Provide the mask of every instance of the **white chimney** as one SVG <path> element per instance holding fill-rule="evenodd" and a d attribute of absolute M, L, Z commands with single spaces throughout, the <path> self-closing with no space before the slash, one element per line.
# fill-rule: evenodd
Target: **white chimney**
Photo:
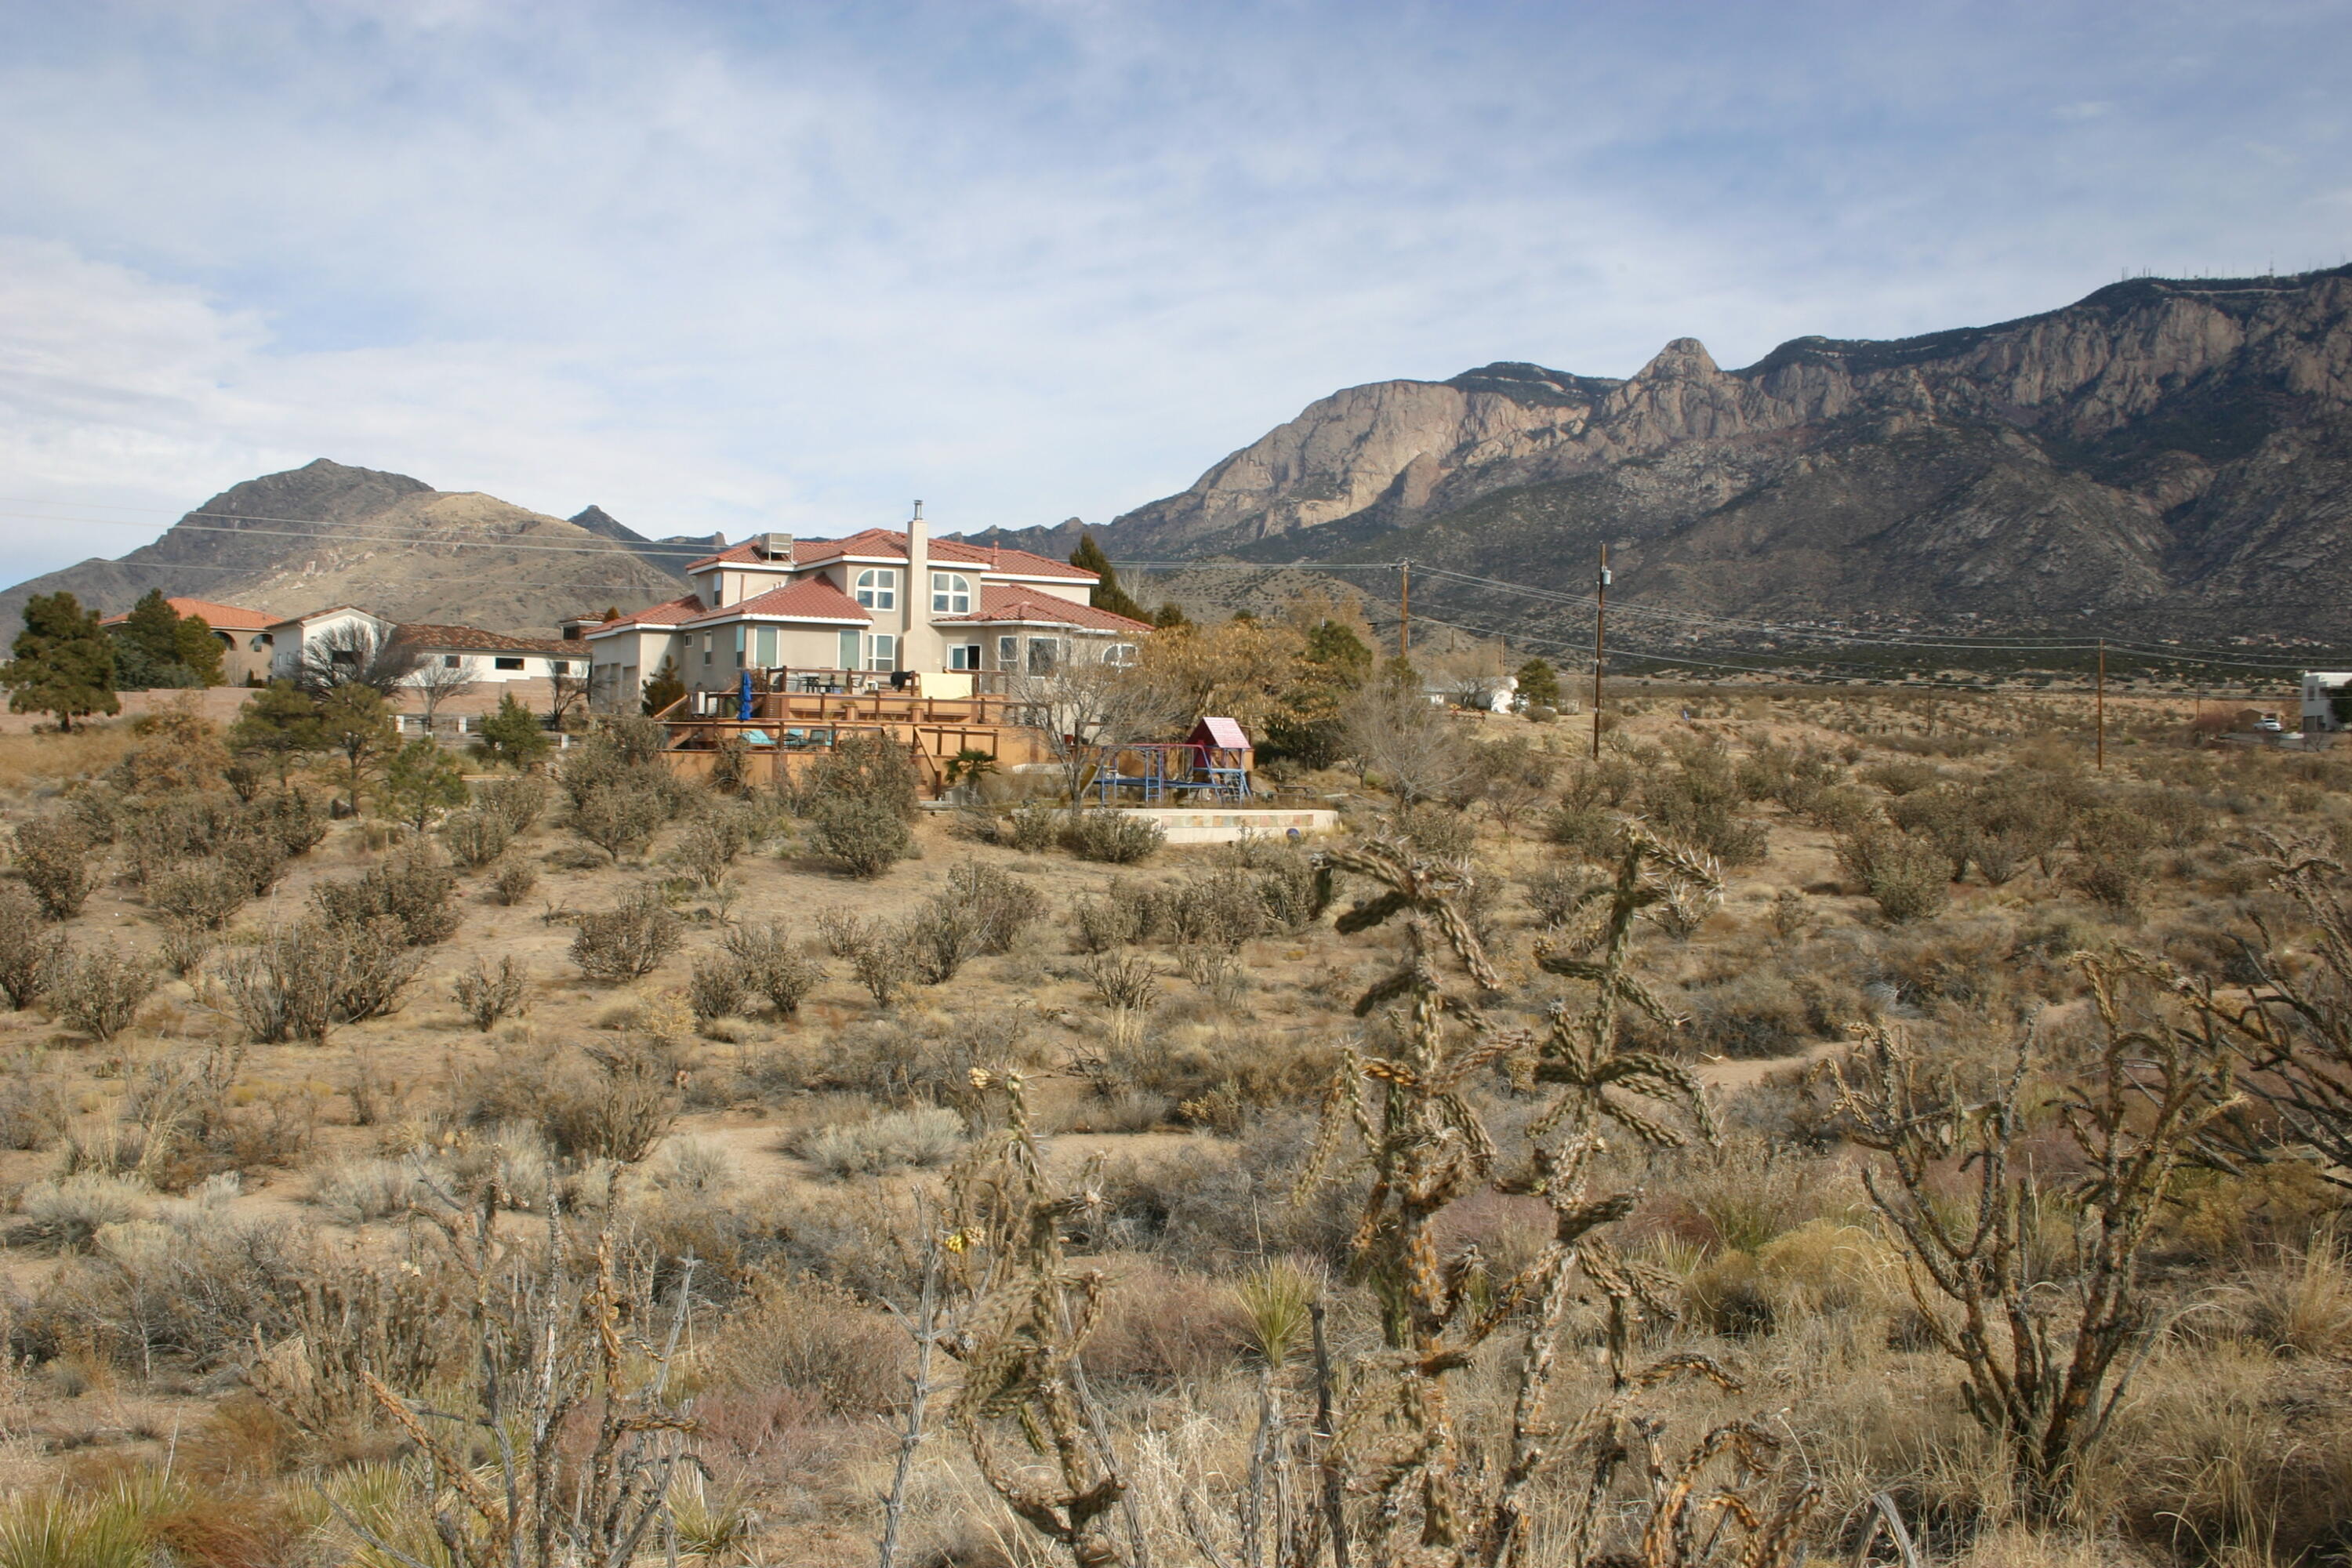
<path fill-rule="evenodd" d="M 929 661 L 929 609 L 930 602 L 929 574 L 928 526 L 923 518 L 922 501 L 915 500 L 912 516 L 908 525 L 908 591 L 902 602 L 904 611 L 898 661 L 899 668 L 915 668 Z M 919 637 L 923 646 L 919 659 L 914 644 Z"/>

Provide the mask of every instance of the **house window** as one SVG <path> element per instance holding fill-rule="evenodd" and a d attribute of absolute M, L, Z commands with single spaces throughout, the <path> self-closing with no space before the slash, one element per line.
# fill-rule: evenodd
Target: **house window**
<path fill-rule="evenodd" d="M 714 634 L 707 632 L 702 635 L 701 657 L 703 665 L 707 667 L 711 664 L 714 646 Z"/>
<path fill-rule="evenodd" d="M 461 657 L 454 654 L 446 654 L 440 658 L 441 668 L 453 669 L 461 667 Z"/>
<path fill-rule="evenodd" d="M 1016 670 L 1019 667 L 1019 637 L 1007 636 L 997 638 L 997 668 L 1003 671 Z"/>
<path fill-rule="evenodd" d="M 1103 652 L 1103 663 L 1121 667 L 1131 666 L 1136 662 L 1137 649 L 1133 644 L 1116 643 L 1108 646 Z"/>
<path fill-rule="evenodd" d="M 1027 644 L 1027 670 L 1030 675 L 1042 676 L 1052 674 L 1058 664 L 1059 646 L 1057 639 L 1047 637 L 1031 637 Z"/>
<path fill-rule="evenodd" d="M 494 668 L 498 670 L 521 671 L 524 668 L 524 660 L 519 657 L 496 657 L 493 661 Z"/>
<path fill-rule="evenodd" d="M 779 630 L 772 626 L 761 626 L 754 630 L 754 656 L 756 664 L 763 668 L 775 667 L 779 661 Z"/>
<path fill-rule="evenodd" d="M 329 658 L 331 665 L 338 667 L 356 667 L 360 661 L 358 649 L 353 648 L 337 647 L 329 649 Z"/>
<path fill-rule="evenodd" d="M 890 610 L 895 608 L 898 573 L 894 569 L 872 568 L 861 572 L 856 578 L 856 599 L 860 606 L 872 610 Z"/>
<path fill-rule="evenodd" d="M 948 668 L 956 671 L 977 671 L 982 668 L 982 646 L 978 644 L 950 646 L 948 649 Z"/>
<path fill-rule="evenodd" d="M 571 663 L 565 660 L 556 659 L 550 661 L 551 674 L 554 676 L 565 676 L 571 673 Z"/>
<path fill-rule="evenodd" d="M 969 578 L 960 574 L 935 572 L 931 576 L 931 608 L 934 614 L 965 615 L 970 613 L 971 601 Z"/>
<path fill-rule="evenodd" d="M 844 630 L 839 633 L 837 655 L 838 668 L 845 671 L 858 668 L 860 658 L 861 634 L 854 630 Z"/>
<path fill-rule="evenodd" d="M 895 636 L 885 634 L 870 634 L 866 639 L 866 668 L 871 671 L 887 671 L 895 669 L 897 661 L 897 640 Z"/>

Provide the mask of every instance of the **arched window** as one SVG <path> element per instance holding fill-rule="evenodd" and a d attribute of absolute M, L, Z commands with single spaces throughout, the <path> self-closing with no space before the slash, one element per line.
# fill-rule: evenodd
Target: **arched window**
<path fill-rule="evenodd" d="M 931 609 L 934 614 L 963 615 L 970 613 L 971 605 L 970 580 L 963 575 L 949 573 L 932 573 L 931 577 Z"/>
<path fill-rule="evenodd" d="M 897 578 L 895 569 L 871 568 L 861 572 L 856 579 L 855 598 L 860 606 L 874 610 L 890 610 L 895 608 Z"/>

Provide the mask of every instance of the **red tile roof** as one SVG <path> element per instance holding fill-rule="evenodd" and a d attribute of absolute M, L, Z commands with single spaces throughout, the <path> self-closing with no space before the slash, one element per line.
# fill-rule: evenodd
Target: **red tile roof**
<path fill-rule="evenodd" d="M 392 641 L 430 649 L 456 649 L 489 652 L 534 652 L 544 653 L 580 652 L 580 644 L 551 639 L 520 637 L 468 626 L 425 624 L 404 624 L 395 626 Z"/>
<path fill-rule="evenodd" d="M 697 616 L 689 625 L 753 616 L 825 621 L 866 625 L 871 623 L 871 614 L 822 576 L 807 578 Z"/>
<path fill-rule="evenodd" d="M 165 601 L 176 614 L 184 617 L 194 616 L 202 617 L 212 629 L 230 631 L 261 631 L 277 623 L 276 617 L 265 613 L 188 597 L 167 597 Z M 126 613 L 103 618 L 101 626 L 122 625 L 129 618 Z"/>
<path fill-rule="evenodd" d="M 622 616 L 612 621 L 604 622 L 586 628 L 583 637 L 593 637 L 602 633 L 636 625 L 676 626 L 704 613 L 704 605 L 697 595 L 690 594 Z"/>
<path fill-rule="evenodd" d="M 995 622 L 1054 625 L 1115 633 L 1150 633 L 1155 629 L 1151 625 L 1019 585 L 982 584 L 980 606 L 970 616 L 937 618 L 940 624 L 977 624 Z"/>

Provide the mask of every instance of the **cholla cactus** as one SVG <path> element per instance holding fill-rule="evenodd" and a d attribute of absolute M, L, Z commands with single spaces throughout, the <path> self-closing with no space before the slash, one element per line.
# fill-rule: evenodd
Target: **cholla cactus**
<path fill-rule="evenodd" d="M 1125 1490 L 1115 1456 L 1088 1407 L 1078 1354 L 1101 1317 L 1104 1281 L 1100 1271 L 1068 1267 L 1065 1227 L 1100 1205 L 1092 1164 L 1073 1192 L 1057 1193 L 1046 1183 L 1019 1074 L 1001 1078 L 976 1068 L 970 1076 L 975 1092 L 1002 1089 L 1008 1111 L 1003 1129 L 975 1145 L 950 1175 L 951 1228 L 946 1238 L 950 1280 L 964 1303 L 940 1345 L 962 1364 L 964 1376 L 953 1410 L 983 1478 L 1020 1519 L 1068 1553 L 1076 1568 L 1107 1568 L 1122 1561 L 1106 1526 Z M 1017 1429 L 1027 1447 L 1045 1461 L 1051 1480 L 1030 1480 L 1002 1447 L 1007 1427 Z"/>
<path fill-rule="evenodd" d="M 1341 1432 L 1388 1436 L 1342 1438 L 1356 1489 L 1373 1498 L 1372 1519 L 1392 1560 L 1423 1568 L 1500 1567 L 1527 1561 L 1529 1489 L 1539 1476 L 1564 1461 L 1585 1466 L 1569 1562 L 1682 1568 L 1717 1563 L 1774 1568 L 1788 1562 L 1817 1489 L 1778 1489 L 1770 1437 L 1748 1423 L 1721 1427 L 1678 1460 L 1657 1451 L 1658 1428 L 1633 1414 L 1631 1401 L 1670 1379 L 1696 1374 L 1732 1386 L 1721 1368 L 1693 1355 L 1629 1370 L 1630 1330 L 1641 1307 L 1671 1314 L 1665 1278 L 1615 1251 L 1596 1233 L 1631 1211 L 1632 1193 L 1590 1194 L 1588 1172 L 1609 1124 L 1659 1145 L 1710 1131 L 1697 1084 L 1677 1065 L 1653 1054 L 1618 1049 L 1618 1021 L 1625 1005 L 1672 1023 L 1663 1005 L 1627 973 L 1633 921 L 1654 903 L 1720 884 L 1711 863 L 1671 847 L 1636 824 L 1627 831 L 1616 879 L 1579 902 L 1602 900 L 1593 960 L 1538 953 L 1545 969 L 1593 984 L 1596 997 L 1582 1012 L 1557 1006 L 1544 1037 L 1496 1026 L 1474 1001 L 1446 989 L 1446 962 L 1484 993 L 1502 989 L 1499 977 L 1453 900 L 1468 868 L 1381 842 L 1321 857 L 1318 897 L 1328 903 L 1335 872 L 1362 876 L 1381 889 L 1339 917 L 1343 933 L 1402 918 L 1406 949 L 1401 968 L 1365 992 L 1357 1014 L 1389 1005 L 1399 1044 L 1389 1053 L 1350 1047 L 1334 1079 L 1306 1183 L 1316 1178 L 1350 1132 L 1372 1179 L 1352 1242 L 1355 1270 L 1385 1298 L 1387 1351 L 1359 1387 Z M 1531 1190 L 1552 1207 L 1555 1235 L 1540 1257 L 1475 1304 L 1483 1263 L 1473 1247 L 1441 1257 L 1435 1222 L 1451 1203 L 1495 1182 L 1496 1148 L 1465 1091 L 1477 1071 L 1507 1060 L 1523 1082 L 1554 1087 L 1559 1097 L 1533 1133 Z M 1446 1382 L 1486 1339 L 1520 1320 L 1528 1322 L 1506 1464 L 1465 1474 Z M 1581 1287 L 1609 1302 L 1613 1392 L 1563 1433 L 1546 1415 L 1562 1324 Z M 1612 1483 L 1637 1445 L 1648 1456 L 1649 1521 L 1635 1557 L 1598 1557 Z M 1720 1513 L 1719 1528 L 1696 1529 L 1699 1518 Z"/>

